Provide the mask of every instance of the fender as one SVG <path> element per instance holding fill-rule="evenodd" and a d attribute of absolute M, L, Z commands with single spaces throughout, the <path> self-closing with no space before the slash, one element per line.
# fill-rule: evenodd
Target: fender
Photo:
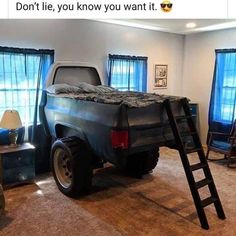
<path fill-rule="evenodd" d="M 54 130 L 54 134 L 55 132 L 57 138 L 67 137 L 74 136 L 78 137 L 81 141 L 82 140 L 87 143 L 88 141 L 86 136 L 82 129 L 80 127 L 71 125 L 67 123 L 60 122 L 60 123 L 55 124 Z"/>

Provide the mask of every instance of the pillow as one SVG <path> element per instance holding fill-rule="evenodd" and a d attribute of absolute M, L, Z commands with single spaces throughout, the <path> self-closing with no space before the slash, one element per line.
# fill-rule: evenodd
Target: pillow
<path fill-rule="evenodd" d="M 1 127 L 0 132 L 0 145 L 6 145 L 10 144 L 9 138 L 8 134 L 9 136 L 9 130 L 7 129 L 2 129 Z"/>
<path fill-rule="evenodd" d="M 79 82 L 78 85 L 79 88 L 85 92 L 90 93 L 98 92 L 96 90 L 96 86 L 89 84 L 85 82 Z"/>
<path fill-rule="evenodd" d="M 20 128 L 18 129 L 18 133 L 17 144 L 22 144 L 24 141 L 25 131 L 25 127 Z"/>
<path fill-rule="evenodd" d="M 114 91 L 117 90 L 113 88 L 105 85 L 99 85 L 97 86 L 89 84 L 85 82 L 79 82 L 77 86 L 85 92 L 90 93 L 105 93 Z"/>
<path fill-rule="evenodd" d="M 109 92 L 116 91 L 116 89 L 105 85 L 98 85 L 100 86 L 96 86 L 97 92 L 105 93 Z"/>
<path fill-rule="evenodd" d="M 9 135 L 9 130 L 7 129 L 0 128 L 0 145 L 8 145 L 10 144 Z M 23 127 L 21 128 L 19 128 L 17 132 L 18 132 L 17 144 L 22 144 L 24 141 L 25 128 Z"/>
<path fill-rule="evenodd" d="M 79 93 L 83 92 L 90 93 L 105 93 L 114 91 L 117 90 L 113 88 L 105 85 L 101 85 L 97 86 L 92 85 L 85 82 L 78 82 L 78 84 L 77 86 L 73 86 L 66 84 L 55 84 L 50 86 L 45 90 L 49 93 L 55 94 L 66 93 Z"/>
<path fill-rule="evenodd" d="M 74 86 L 73 86 L 66 84 L 55 84 L 50 86 L 45 90 L 48 92 L 53 94 L 68 93 L 78 93 L 83 91 L 78 87 Z"/>

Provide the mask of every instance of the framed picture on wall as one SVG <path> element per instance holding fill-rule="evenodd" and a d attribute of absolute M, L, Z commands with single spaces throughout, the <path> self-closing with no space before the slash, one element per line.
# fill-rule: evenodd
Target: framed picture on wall
<path fill-rule="evenodd" d="M 167 88 L 167 79 L 168 69 L 168 65 L 162 65 L 159 64 L 155 65 L 155 73 L 154 84 L 154 88 Z"/>

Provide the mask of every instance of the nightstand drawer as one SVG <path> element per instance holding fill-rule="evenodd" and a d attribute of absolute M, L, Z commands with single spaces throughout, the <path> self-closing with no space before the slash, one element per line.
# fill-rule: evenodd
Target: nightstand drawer
<path fill-rule="evenodd" d="M 35 177 L 35 169 L 34 150 L 35 148 L 32 144 L 28 143 L 23 143 L 23 144 L 15 146 L 0 146 L 0 183 L 2 183 L 3 187 L 13 186 L 17 184 L 32 182 L 32 181 Z"/>
<path fill-rule="evenodd" d="M 4 154 L 2 156 L 3 169 L 8 169 L 20 167 L 26 166 L 30 166 L 34 165 L 34 159 L 33 154 L 31 150 L 27 150 L 23 152 L 10 153 Z"/>
<path fill-rule="evenodd" d="M 22 167 L 5 170 L 3 170 L 3 185 L 13 184 L 20 183 L 28 182 L 33 180 L 35 176 L 35 170 L 33 166 L 29 167 Z"/>

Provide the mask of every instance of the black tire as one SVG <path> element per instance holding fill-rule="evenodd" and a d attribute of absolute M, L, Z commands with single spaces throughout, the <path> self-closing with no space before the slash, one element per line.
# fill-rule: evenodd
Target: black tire
<path fill-rule="evenodd" d="M 76 197 L 82 194 L 88 193 L 91 187 L 92 183 L 92 159 L 87 147 L 84 142 L 75 137 L 70 137 L 68 138 L 64 138 L 56 140 L 52 146 L 51 153 L 51 165 L 54 178 L 59 189 L 62 193 L 70 197 Z"/>
<path fill-rule="evenodd" d="M 139 153 L 129 156 L 126 165 L 126 171 L 127 173 L 139 178 L 143 176 L 141 175 L 147 174 L 153 170 L 156 166 L 158 162 L 159 158 L 159 149 L 160 148 L 156 147 L 152 149 L 152 150 L 144 152 Z"/>

